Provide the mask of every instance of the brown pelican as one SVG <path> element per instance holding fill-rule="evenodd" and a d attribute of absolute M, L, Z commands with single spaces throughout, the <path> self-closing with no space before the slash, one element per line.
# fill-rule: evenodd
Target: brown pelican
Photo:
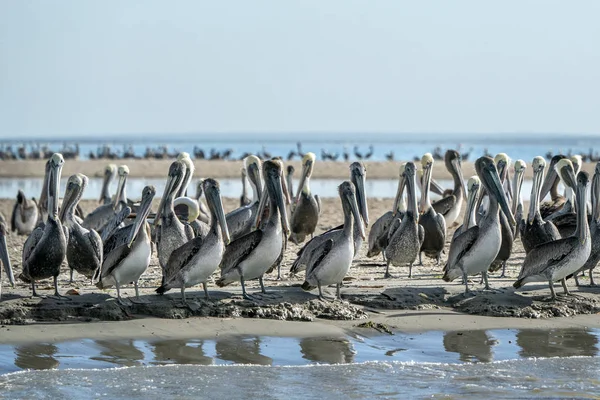
<path fill-rule="evenodd" d="M 119 230 L 124 227 L 121 225 L 126 218 L 129 217 L 132 211 L 130 207 L 126 206 L 109 221 L 105 226 L 100 236 L 103 243 L 106 243 L 107 240 Z"/>
<path fill-rule="evenodd" d="M 506 261 L 510 258 L 514 241 L 515 224 L 514 226 L 509 223 L 507 215 L 505 215 L 503 210 L 500 210 L 500 216 L 502 243 L 500 249 L 494 262 L 490 265 L 489 272 L 495 272 L 501 268 L 503 269 L 500 277 L 505 277 Z M 495 158 L 498 173 L 508 201 L 510 204 L 512 197 L 512 191 L 508 177 L 509 176 L 508 171 L 511 161 L 509 157 L 504 153 L 499 153 Z M 518 172 L 522 175 L 525 168 L 520 168 Z M 511 215 L 514 220 L 514 216 L 511 211 Z"/>
<path fill-rule="evenodd" d="M 561 160 L 567 157 L 563 155 L 556 155 L 552 157 L 544 182 L 543 182 L 540 194 L 540 201 L 542 201 L 549 192 L 551 196 L 551 200 L 540 204 L 540 213 L 542 218 L 545 219 L 562 208 L 566 201 L 565 197 L 559 194 L 558 189 L 558 185 L 560 180 L 558 175 L 555 170 L 555 165 Z"/>
<path fill-rule="evenodd" d="M 187 196 L 188 187 L 192 179 L 195 168 L 194 164 L 190 156 L 187 152 L 182 152 L 178 154 L 177 159 L 178 161 L 182 162 L 185 167 L 183 179 L 175 197 L 177 198 Z"/>
<path fill-rule="evenodd" d="M 528 214 L 526 220 L 519 223 L 520 234 L 522 243 L 526 253 L 528 253 L 534 248 L 542 243 L 554 241 L 560 238 L 560 233 L 551 221 L 544 221 L 540 213 L 539 206 L 541 185 L 544 179 L 544 171 L 546 163 L 543 158 L 538 156 L 534 158 L 532 163 L 533 173 L 533 181 Z"/>
<path fill-rule="evenodd" d="M 467 203 L 462 225 L 461 225 L 454 231 L 452 240 L 454 241 L 456 237 L 463 233 L 470 228 L 476 225 L 475 212 L 480 193 L 480 187 L 481 183 L 477 175 L 470 177 L 467 183 L 468 194 L 467 197 Z"/>
<path fill-rule="evenodd" d="M 399 170 L 399 180 L 396 198 L 391 211 L 388 211 L 375 221 L 370 230 L 368 238 L 368 248 L 367 257 L 370 258 L 376 256 L 381 253 L 385 263 L 385 255 L 383 252 L 388 243 L 388 237 L 389 229 L 395 214 L 401 219 L 406 211 L 406 203 L 403 194 L 404 188 L 403 179 L 404 169 L 406 163 L 401 163 Z"/>
<path fill-rule="evenodd" d="M 82 224 L 82 228 L 95 230 L 100 233 L 104 227 L 111 218 L 121 210 L 126 204 L 126 200 L 125 187 L 127 178 L 129 174 L 129 168 L 125 165 L 121 165 L 118 169 L 119 180 L 118 183 L 117 192 L 111 203 L 101 205 L 85 217 Z"/>
<path fill-rule="evenodd" d="M 452 194 L 431 204 L 436 212 L 443 215 L 447 227 L 453 227 L 461 211 L 463 201 L 466 196 L 461 166 L 461 156 L 456 150 L 448 150 L 445 155 L 445 166 L 452 176 L 454 183 Z"/>
<path fill-rule="evenodd" d="M 576 192 L 577 227 L 572 236 L 541 244 L 534 248 L 527 254 L 517 281 L 512 285 L 517 289 L 530 282 L 548 282 L 553 299 L 557 298 L 553 286 L 554 281 L 562 281 L 565 294 L 569 294 L 565 278 L 581 269 L 590 256 L 591 248 L 591 240 L 586 211 L 587 193 L 589 178 L 587 172 L 580 172 L 575 178 L 571 161 L 564 159 L 556 163 L 556 168 L 566 186 L 570 188 Z"/>
<path fill-rule="evenodd" d="M 8 255 L 8 250 L 6 242 L 6 236 L 8 232 L 4 216 L 1 212 L 0 214 L 0 261 L 3 265 L 3 268 L 6 274 L 10 284 L 14 288 L 15 284 L 13 272 L 11 265 L 10 259 Z M 1 277 L 2 270 L 0 270 L 0 298 L 2 291 L 2 275 Z"/>
<path fill-rule="evenodd" d="M 429 191 L 430 182 L 434 160 L 430 153 L 426 153 L 422 158 L 421 162 L 424 174 L 422 183 L 419 224 L 423 226 L 425 234 L 420 251 L 424 252 L 426 256 L 435 258 L 438 265 L 445 245 L 446 229 L 446 225 L 444 217 L 435 211 L 431 204 Z"/>
<path fill-rule="evenodd" d="M 489 157 L 482 157 L 475 161 L 476 171 L 484 188 L 488 192 L 489 206 L 487 213 L 479 220 L 478 225 L 473 226 L 457 237 L 451 243 L 447 263 L 444 269 L 443 279 L 448 282 L 462 276 L 465 286 L 466 292 L 469 292 L 467 276 L 482 273 L 486 284 L 486 288 L 490 288 L 487 279 L 487 271 L 489 267 L 496 258 L 501 246 L 502 239 L 499 213 L 501 208 L 507 216 L 511 225 L 516 225 L 512 215 L 493 159 Z"/>
<path fill-rule="evenodd" d="M 156 192 L 154 186 L 146 186 L 143 191 L 140 208 L 132 225 L 128 226 L 128 234 L 125 240 L 118 243 L 114 248 L 110 249 L 105 248 L 105 252 L 99 280 L 97 287 L 101 289 L 106 289 L 116 285 L 118 301 L 123 302 L 120 295 L 120 288 L 122 284 L 133 282 L 135 287 L 136 297 L 139 299 L 138 281 L 140 277 L 146 270 L 150 262 L 151 254 L 150 227 L 146 220 L 149 213 L 151 204 Z"/>
<path fill-rule="evenodd" d="M 225 246 L 229 244 L 229 237 L 222 204 L 218 182 L 212 179 L 205 179 L 204 184 L 204 191 L 211 214 L 212 223 L 209 232 L 204 238 L 196 237 L 172 252 L 167 265 L 165 283 L 156 290 L 160 295 L 173 288 L 181 288 L 182 300 L 185 304 L 185 288 L 202 283 L 206 298 L 208 299 L 207 281 L 220 264 L 225 250 Z"/>
<path fill-rule="evenodd" d="M 253 196 L 252 203 L 246 206 L 237 208 L 226 215 L 226 219 L 230 235 L 232 241 L 247 234 L 252 230 L 259 204 L 260 199 L 263 191 L 261 173 L 261 162 L 259 158 L 253 155 L 251 155 L 245 158 L 244 162 L 253 191 Z"/>
<path fill-rule="evenodd" d="M 100 196 L 99 203 L 104 205 L 112 203 L 112 198 L 109 191 L 110 186 L 117 174 L 117 166 L 114 164 L 110 164 L 105 167 L 103 182 Z"/>
<path fill-rule="evenodd" d="M 265 184 L 268 196 L 262 196 L 258 211 L 257 229 L 233 241 L 227 246 L 220 265 L 221 271 L 221 278 L 216 282 L 219 288 L 240 280 L 242 287 L 243 297 L 253 299 L 246 293 L 245 281 L 258 278 L 261 286 L 262 293 L 266 293 L 263 282 L 263 275 L 274 266 L 281 254 L 284 242 L 283 234 L 289 235 L 289 228 L 283 195 L 281 162 L 268 160 L 263 164 L 263 171 L 265 179 Z M 266 206 L 267 198 L 270 203 L 269 208 L 269 215 L 265 224 L 260 224 L 263 210 Z"/>
<path fill-rule="evenodd" d="M 600 162 L 596 164 L 595 171 L 592 181 L 591 187 L 592 193 L 592 214 L 590 226 L 591 244 L 591 250 L 589 258 L 581 268 L 573 274 L 577 286 L 579 286 L 578 273 L 589 270 L 590 286 L 596 286 L 593 277 L 593 271 L 600 260 Z"/>
<path fill-rule="evenodd" d="M 292 198 L 294 197 L 293 184 L 293 177 L 295 170 L 295 169 L 292 165 L 288 165 L 287 168 L 286 180 L 288 191 L 289 197 Z"/>
<path fill-rule="evenodd" d="M 83 228 L 75 218 L 75 209 L 88 182 L 88 178 L 82 174 L 71 175 L 68 181 L 66 188 L 60 215 L 60 219 L 63 225 L 68 230 L 66 255 L 70 271 L 70 282 L 73 283 L 73 271 L 75 270 L 88 278 L 92 279 L 97 271 L 102 265 L 103 253 L 102 242 L 99 235 L 96 231 Z"/>
<path fill-rule="evenodd" d="M 23 191 L 19 189 L 17 196 L 17 201 L 13 208 L 11 220 L 11 230 L 16 232 L 20 235 L 28 235 L 36 228 L 38 221 L 38 205 L 34 199 L 27 199 Z"/>
<path fill-rule="evenodd" d="M 546 218 L 546 220 L 552 221 L 560 233 L 561 237 L 565 238 L 572 235 L 576 228 L 577 222 L 576 223 L 577 216 L 575 206 L 576 201 L 575 197 L 575 193 L 572 188 L 565 184 L 565 202 L 562 208 L 558 210 Z M 570 159 L 573 170 L 573 175 L 576 177 L 581 167 L 580 157 L 571 157 Z M 557 172 L 562 181 L 563 175 Z"/>
<path fill-rule="evenodd" d="M 364 229 L 361 222 L 361 217 L 358 210 L 355 193 L 355 187 L 350 181 L 344 181 L 338 188 L 344 214 L 344 226 L 340 234 L 331 236 L 322 242 L 318 247 L 313 250 L 313 257 L 311 257 L 311 262 L 307 267 L 305 280 L 302 286 L 303 290 L 308 291 L 318 288 L 320 300 L 325 300 L 322 291 L 322 285 L 336 284 L 336 297 L 341 300 L 340 288 L 343 279 L 346 275 L 351 265 L 355 254 L 353 234 L 353 220 L 358 221 L 360 233 L 363 239 L 365 236 Z"/>
<path fill-rule="evenodd" d="M 303 157 L 302 164 L 303 168 L 295 199 L 291 216 L 291 231 L 290 240 L 296 244 L 302 243 L 308 234 L 312 238 L 317 225 L 320 211 L 320 203 L 317 196 L 312 195 L 309 184 L 311 175 L 314 167 L 315 157 L 314 153 L 309 152 Z"/>
<path fill-rule="evenodd" d="M 200 214 L 199 212 L 198 220 L 205 223 L 206 224 L 210 224 L 210 213 L 209 211 L 202 201 L 201 198 L 203 194 L 203 181 L 201 178 L 198 182 L 196 189 L 196 199 L 198 203 L 199 209 Z"/>
<path fill-rule="evenodd" d="M 251 200 L 248 196 L 247 179 L 247 174 L 246 170 L 243 166 L 241 169 L 242 193 L 240 197 L 240 207 L 246 206 L 250 204 L 251 204 Z"/>
<path fill-rule="evenodd" d="M 526 169 L 526 162 L 520 159 L 515 162 L 515 163 L 512 187 L 513 195 L 511 209 L 511 211 L 518 225 L 514 227 L 514 239 L 518 238 L 520 231 L 520 226 L 524 220 L 523 217 L 523 201 L 521 192 L 525 169 Z"/>
<path fill-rule="evenodd" d="M 388 244 L 384 251 L 386 260 L 386 267 L 385 278 L 390 278 L 389 268 L 390 264 L 397 266 L 409 266 L 409 278 L 412 278 L 412 266 L 420 251 L 424 239 L 425 233 L 423 226 L 418 224 L 419 218 L 419 214 L 417 206 L 416 187 L 416 167 L 414 163 L 409 162 L 405 164 L 404 173 L 404 178 L 402 184 L 407 187 L 407 196 L 408 208 L 401 220 L 397 217 L 397 206 L 394 207 L 394 220 L 390 229 Z M 397 229 L 393 225 L 398 225 Z M 399 196 L 396 196 L 397 201 Z"/>
<path fill-rule="evenodd" d="M 52 277 L 54 280 L 55 296 L 59 296 L 58 289 L 58 277 L 61 265 L 65 257 L 67 248 L 65 232 L 58 216 L 58 193 L 61 171 L 65 161 L 60 153 L 54 153 L 49 161 L 48 192 L 48 217 L 43 227 L 36 228 L 28 238 L 23 246 L 22 265 L 23 270 L 19 278 L 27 283 L 31 283 L 33 296 L 37 296 L 35 289 L 35 281 Z"/>
<path fill-rule="evenodd" d="M 156 243 L 159 262 L 163 271 L 163 281 L 166 277 L 166 273 L 167 263 L 172 252 L 194 237 L 193 231 L 190 225 L 182 223 L 175 214 L 173 200 L 181 185 L 184 177 L 186 167 L 182 161 L 176 160 L 171 164 L 167 181 L 154 222 L 154 224 L 157 228 L 156 232 L 157 238 Z"/>
<path fill-rule="evenodd" d="M 369 220 L 364 185 L 366 170 L 360 162 L 355 162 L 350 165 L 350 173 L 351 181 L 355 187 L 356 199 L 361 219 L 354 221 L 353 228 L 354 254 L 354 258 L 356 258 L 364 239 L 362 235 L 361 225 L 368 226 Z M 318 236 L 316 236 L 304 245 L 297 253 L 297 257 L 290 270 L 290 273 L 295 274 L 305 269 L 310 264 L 314 254 L 313 251 L 325 241 L 331 238 L 335 239 L 338 236 L 343 234 L 344 225 L 340 225 Z"/>
<path fill-rule="evenodd" d="M 48 159 L 45 165 L 45 172 L 40 196 L 38 202 L 38 221 L 37 225 L 44 224 L 47 219 L 48 215 L 48 191 L 51 161 L 52 160 Z"/>

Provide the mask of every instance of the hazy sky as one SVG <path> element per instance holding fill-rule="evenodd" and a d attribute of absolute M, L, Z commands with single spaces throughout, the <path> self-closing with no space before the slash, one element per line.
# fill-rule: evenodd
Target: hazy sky
<path fill-rule="evenodd" d="M 96 133 L 278 131 L 427 132 L 548 132 L 600 133 L 600 1 L 480 1 L 321 0 L 155 1 L 46 1 L 0 0 L 0 137 L 76 136 Z"/>

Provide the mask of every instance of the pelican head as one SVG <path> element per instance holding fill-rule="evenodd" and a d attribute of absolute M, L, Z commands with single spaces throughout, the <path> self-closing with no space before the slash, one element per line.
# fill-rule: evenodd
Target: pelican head
<path fill-rule="evenodd" d="M 268 196 L 261 196 L 261 200 L 259 206 L 255 223 L 255 226 L 259 226 L 261 217 L 264 211 L 267 197 L 271 199 L 275 203 L 275 207 L 279 212 L 284 233 L 288 237 L 290 229 L 284 202 L 282 181 L 282 163 L 275 160 L 266 160 L 263 165 L 263 173 Z M 271 213 L 275 212 L 275 210 L 271 209 Z"/>
<path fill-rule="evenodd" d="M 575 190 L 576 185 L 576 181 L 574 167 L 570 159 L 565 158 L 558 161 L 554 167 L 556 172 L 564 184 L 571 189 Z"/>
<path fill-rule="evenodd" d="M 77 174 L 70 176 L 67 182 L 65 191 L 65 195 L 63 199 L 63 203 L 60 212 L 60 216 L 61 222 L 65 223 L 65 217 L 68 211 L 74 207 L 80 199 L 84 189 L 87 185 L 88 181 L 88 177 L 78 172 Z"/>
<path fill-rule="evenodd" d="M 342 206 L 345 214 L 351 213 L 353 215 L 355 224 L 358 224 L 360 234 L 363 240 L 366 237 L 364 227 L 358 207 L 356 199 L 356 192 L 355 185 L 348 181 L 344 181 L 338 187 L 338 192 L 340 197 L 342 201 Z"/>
<path fill-rule="evenodd" d="M 300 196 L 301 192 L 308 194 L 310 194 L 309 181 L 312 174 L 316 157 L 314 153 L 309 152 L 304 155 L 302 162 L 302 172 L 296 195 L 295 203 L 297 203 Z"/>
<path fill-rule="evenodd" d="M 509 223 L 513 226 L 517 224 L 508 204 L 507 199 L 502 186 L 494 160 L 490 157 L 484 156 L 476 160 L 475 164 L 475 168 L 482 184 L 490 196 L 495 198 L 509 220 Z"/>
<path fill-rule="evenodd" d="M 526 162 L 520 159 L 516 161 L 514 166 L 515 172 L 516 173 L 522 173 L 524 172 L 526 168 Z"/>
<path fill-rule="evenodd" d="M 203 185 L 204 192 L 207 200 L 207 204 L 216 218 L 216 220 L 220 227 L 223 241 L 226 245 L 230 243 L 230 238 L 222 203 L 219 182 L 213 179 L 209 178 L 204 180 Z"/>
<path fill-rule="evenodd" d="M 194 199 L 185 196 L 176 198 L 173 202 L 174 208 L 180 205 L 186 206 L 187 211 L 184 215 L 186 218 L 186 222 L 190 223 L 197 219 L 200 214 L 200 209 L 198 201 Z"/>
<path fill-rule="evenodd" d="M 125 191 L 125 187 L 126 181 L 130 171 L 127 165 L 122 165 L 118 167 L 119 182 L 118 183 L 117 190 L 113 204 L 113 209 L 116 209 L 118 207 L 119 203 L 123 201 L 126 202 L 126 197 L 124 193 Z"/>
<path fill-rule="evenodd" d="M 541 171 L 542 171 L 545 169 L 546 165 L 546 163 L 543 157 L 539 156 L 535 156 L 532 162 L 532 168 L 534 172 Z"/>
<path fill-rule="evenodd" d="M 425 153 L 421 159 L 421 163 L 423 171 L 423 177 L 421 183 L 421 195 L 420 212 L 423 213 L 430 207 L 429 193 L 430 181 L 431 183 L 432 168 L 434 161 L 434 157 L 429 153 Z"/>
<path fill-rule="evenodd" d="M 561 160 L 567 157 L 563 155 L 556 155 L 552 157 L 544 182 L 543 182 L 540 194 L 540 200 L 542 200 L 550 191 L 554 185 L 558 183 L 559 178 L 555 169 L 556 164 Z"/>
<path fill-rule="evenodd" d="M 575 175 L 577 175 L 581 170 L 582 164 L 583 166 L 582 156 L 577 154 L 578 155 L 573 155 L 570 157 L 570 161 L 572 162 Z"/>
<path fill-rule="evenodd" d="M 142 192 L 142 196 L 139 209 L 137 213 L 136 217 L 133 223 L 133 227 L 127 239 L 127 246 L 131 247 L 136 238 L 140 228 L 146 223 L 146 219 L 150 212 L 152 201 L 156 193 L 155 187 L 151 185 L 144 187 Z"/>
<path fill-rule="evenodd" d="M 447 170 L 451 172 L 454 177 L 455 175 L 460 184 L 462 193 L 465 198 L 466 196 L 465 189 L 464 180 L 462 172 L 461 157 L 460 153 L 455 150 L 448 150 L 445 155 L 445 165 Z"/>
<path fill-rule="evenodd" d="M 467 183 L 467 188 L 469 192 L 469 193 L 478 191 L 480 187 L 481 182 L 479 178 L 477 176 L 473 176 L 471 177 L 470 177 Z"/>
<path fill-rule="evenodd" d="M 366 172 L 366 168 L 362 163 L 358 162 L 354 162 L 349 166 L 350 170 L 351 182 L 355 185 L 356 191 L 356 198 L 359 210 L 363 221 L 366 227 L 368 227 L 369 223 L 368 211 L 365 188 Z"/>
<path fill-rule="evenodd" d="M 185 166 L 183 162 L 176 160 L 171 163 L 168 174 L 167 180 L 163 194 L 160 201 L 154 221 L 155 226 L 159 224 L 163 212 L 163 208 L 172 200 L 175 194 L 178 190 L 182 182 L 185 171 Z"/>
<path fill-rule="evenodd" d="M 262 167 L 261 164 L 261 160 L 257 156 L 253 155 L 248 155 L 244 160 L 244 166 L 247 172 L 249 181 L 252 185 L 254 192 L 254 201 L 259 201 L 263 191 L 261 171 Z"/>
<path fill-rule="evenodd" d="M 510 165 L 511 160 L 510 159 L 506 153 L 498 153 L 494 159 L 495 164 L 496 162 L 497 170 L 498 174 L 502 182 L 505 180 L 508 172 L 508 168 Z"/>
<path fill-rule="evenodd" d="M 109 164 L 105 167 L 104 174 L 105 178 L 109 177 L 111 179 L 115 177 L 117 173 L 117 168 L 116 164 Z"/>

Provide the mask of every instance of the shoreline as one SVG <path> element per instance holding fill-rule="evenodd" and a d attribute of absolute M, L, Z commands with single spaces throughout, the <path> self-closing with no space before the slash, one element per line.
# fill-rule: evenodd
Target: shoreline
<path fill-rule="evenodd" d="M 82 173 L 90 177 L 102 177 L 105 166 L 112 163 L 119 165 L 126 164 L 130 170 L 130 177 L 141 178 L 166 178 L 169 167 L 173 160 L 130 160 L 66 160 L 62 173 L 64 178 L 76 173 Z M 196 170 L 194 174 L 195 178 L 212 178 L 216 179 L 229 178 L 240 178 L 240 171 L 243 164 L 242 161 L 205 160 L 194 160 Z M 43 178 L 45 167 L 45 160 L 9 160 L 0 162 L 0 178 Z M 347 179 L 349 175 L 349 163 L 338 161 L 316 161 L 312 177 L 319 179 Z M 367 179 L 398 179 L 398 172 L 401 161 L 363 161 L 367 171 Z M 439 180 L 452 178 L 442 161 L 436 161 L 433 167 L 433 178 Z M 473 161 L 462 162 L 462 169 L 465 180 L 475 174 Z M 284 161 L 285 165 L 292 165 L 295 169 L 295 177 L 299 177 L 301 170 L 301 163 L 298 159 L 290 162 Z M 593 175 L 596 163 L 584 163 L 582 169 Z M 532 168 L 527 168 L 524 175 L 524 179 L 532 179 Z M 525 160 L 529 166 L 532 160 Z"/>

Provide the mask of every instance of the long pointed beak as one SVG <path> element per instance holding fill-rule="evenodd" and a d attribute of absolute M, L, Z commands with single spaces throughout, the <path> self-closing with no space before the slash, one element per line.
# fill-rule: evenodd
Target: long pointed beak
<path fill-rule="evenodd" d="M 407 176 L 404 173 L 403 176 L 402 183 L 404 187 L 400 193 L 400 198 L 397 194 L 398 202 L 401 201 L 402 191 L 406 190 L 408 203 L 409 203 L 408 208 L 411 212 L 417 213 L 418 211 L 417 207 L 416 186 L 416 182 L 414 174 L 411 176 Z M 399 205 L 394 212 L 394 217 L 399 207 Z"/>
<path fill-rule="evenodd" d="M 404 174 L 401 175 L 399 179 L 396 196 L 395 197 L 393 205 L 393 209 L 392 211 L 394 216 L 396 216 L 400 208 L 400 205 L 403 199 L 403 195 L 405 187 L 405 178 Z"/>
<path fill-rule="evenodd" d="M 154 196 L 147 196 L 142 199 L 138 213 L 133 223 L 133 227 L 127 240 L 127 246 L 131 247 L 136 238 L 140 228 L 143 226 L 150 212 L 151 204 Z"/>
<path fill-rule="evenodd" d="M 492 193 L 489 194 L 495 196 L 511 225 L 515 227 L 516 222 L 508 204 L 506 196 L 504 192 L 503 186 L 498 175 L 494 170 L 491 171 L 487 169 L 483 172 L 487 176 L 488 184 Z"/>
<path fill-rule="evenodd" d="M 309 169 L 307 165 L 304 165 L 302 171 L 302 172 L 298 186 L 296 196 L 293 203 L 297 203 L 298 201 L 303 188 L 308 174 Z"/>
<path fill-rule="evenodd" d="M 77 186 L 70 186 L 68 183 L 65 189 L 65 193 L 60 211 L 59 218 L 62 224 L 64 223 L 67 210 L 74 201 L 78 190 Z"/>
<path fill-rule="evenodd" d="M 290 196 L 288 187 L 287 182 L 284 176 L 283 175 L 283 168 L 282 170 L 281 177 L 281 181 L 283 190 L 283 194 L 285 199 L 285 203 L 286 205 L 290 205 L 291 203 L 291 198 Z"/>
<path fill-rule="evenodd" d="M 4 233 L 0 232 L 0 259 L 2 262 L 4 270 L 12 287 L 16 286 L 15 285 L 14 275 L 8 254 L 7 244 L 6 243 L 6 239 Z"/>
<path fill-rule="evenodd" d="M 367 228 L 369 225 L 369 221 L 367 201 L 365 189 L 365 178 L 364 174 L 359 174 L 353 179 L 356 189 L 356 198 L 361 216 L 364 223 Z"/>
<path fill-rule="evenodd" d="M 541 189 L 539 196 L 539 201 L 542 201 L 550 191 L 555 182 L 558 178 L 558 175 L 553 167 L 549 168 L 543 183 Z"/>
<path fill-rule="evenodd" d="M 117 207 L 120 201 L 120 197 L 121 197 L 124 186 L 125 185 L 126 177 L 125 175 L 120 175 L 119 178 L 117 190 L 113 204 L 113 209 L 114 211 Z"/>
<path fill-rule="evenodd" d="M 422 213 L 426 211 L 425 208 L 427 206 L 426 202 L 428 195 L 431 178 L 432 170 L 432 166 L 430 165 L 424 169 L 423 174 L 421 185 L 421 199 L 419 212 Z"/>
<path fill-rule="evenodd" d="M 268 197 L 268 195 L 266 187 L 265 187 L 260 194 L 260 199 L 258 207 L 256 217 L 255 215 L 254 229 L 258 229 L 260 225 Z"/>
<path fill-rule="evenodd" d="M 167 182 L 162 196 L 155 216 L 153 225 L 156 226 L 159 224 L 160 218 L 161 217 L 165 202 L 170 192 L 171 193 L 172 192 L 175 179 L 171 176 L 167 177 Z"/>
<path fill-rule="evenodd" d="M 594 200 L 592 204 L 593 209 L 594 217 L 597 221 L 600 217 L 600 174 L 595 174 L 592 181 L 592 190 L 594 198 Z"/>
<path fill-rule="evenodd" d="M 222 239 L 227 246 L 230 242 L 230 237 L 226 221 L 225 215 L 219 190 L 215 188 L 215 189 L 206 194 L 207 201 L 211 202 L 218 222 L 221 228 Z"/>
<path fill-rule="evenodd" d="M 363 241 L 366 237 L 365 231 L 359 211 L 356 199 L 356 196 L 351 193 L 353 192 L 348 192 L 346 195 L 348 203 L 350 204 L 351 211 L 354 217 L 354 220 L 356 224 L 358 224 L 360 234 Z"/>
<path fill-rule="evenodd" d="M 430 188 L 431 192 L 435 193 L 441 196 L 443 196 L 445 190 L 441 186 L 435 179 L 431 179 L 430 184 Z"/>
<path fill-rule="evenodd" d="M 472 190 L 468 193 L 466 206 L 466 210 L 465 212 L 467 213 L 466 222 L 471 221 L 471 217 L 475 210 L 478 198 L 479 190 L 479 189 L 475 190 Z M 466 229 L 469 226 L 465 226 Z"/>
<path fill-rule="evenodd" d="M 49 199 L 53 202 L 48 204 L 48 209 L 49 213 L 55 213 L 58 208 L 58 193 L 60 182 L 62 167 L 62 165 L 53 165 L 50 171 L 49 192 L 48 190 Z"/>
<path fill-rule="evenodd" d="M 273 178 L 273 182 L 272 182 L 275 187 L 274 193 L 275 197 L 276 204 L 280 214 L 284 233 L 286 237 L 289 236 L 290 229 L 289 227 L 289 223 L 286 210 L 282 192 L 283 190 L 281 183 L 281 176 L 277 176 Z"/>
<path fill-rule="evenodd" d="M 461 165 L 460 161 L 457 159 L 452 161 L 452 163 L 459 178 L 461 185 L 461 189 L 463 197 L 464 198 L 466 199 L 467 197 L 466 187 L 465 187 L 463 174 Z"/>

